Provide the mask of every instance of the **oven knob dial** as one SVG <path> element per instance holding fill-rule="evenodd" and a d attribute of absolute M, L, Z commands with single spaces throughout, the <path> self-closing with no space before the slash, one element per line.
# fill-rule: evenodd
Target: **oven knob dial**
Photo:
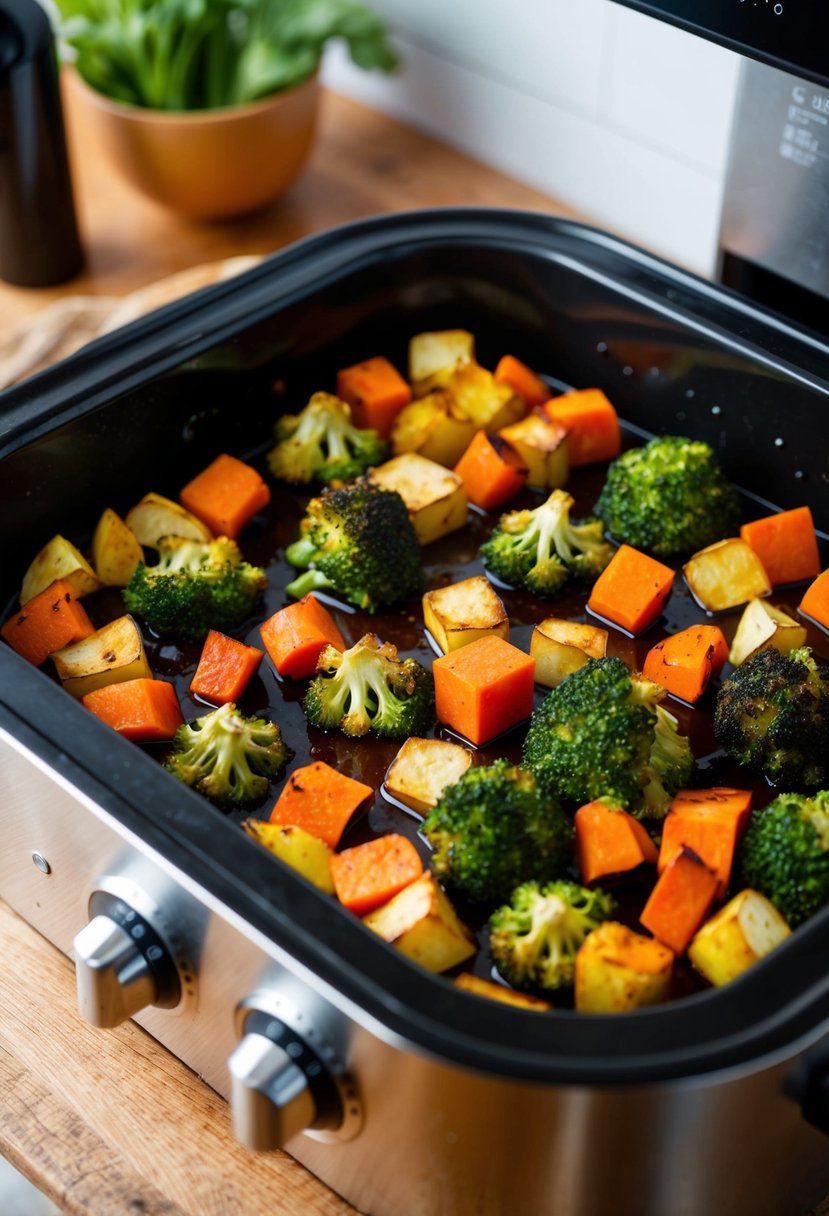
<path fill-rule="evenodd" d="M 181 989 L 175 964 L 166 945 L 149 921 L 120 899 L 107 897 L 92 907 L 98 913 L 74 939 L 78 1003 L 82 1016 L 94 1027 L 114 1028 L 148 1006 L 174 1007 L 180 999 Z"/>

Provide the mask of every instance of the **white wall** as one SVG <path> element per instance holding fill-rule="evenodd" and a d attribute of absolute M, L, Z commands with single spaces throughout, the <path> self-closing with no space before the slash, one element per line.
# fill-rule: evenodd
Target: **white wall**
<path fill-rule="evenodd" d="M 371 0 L 392 26 L 405 64 L 392 78 L 356 71 L 337 50 L 326 61 L 326 82 L 334 89 L 398 117 L 574 207 L 596 223 L 705 274 L 713 270 L 722 182 L 739 61 L 736 55 L 607 0 Z"/>

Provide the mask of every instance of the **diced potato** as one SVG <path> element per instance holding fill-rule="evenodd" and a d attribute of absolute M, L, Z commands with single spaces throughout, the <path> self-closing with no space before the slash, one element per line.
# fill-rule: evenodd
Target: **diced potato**
<path fill-rule="evenodd" d="M 463 973 L 455 978 L 455 986 L 474 995 L 519 1007 L 541 1012 L 550 1010 L 553 1006 L 548 1002 L 540 998 L 514 990 L 494 981 L 479 977 L 469 973 Z"/>
<path fill-rule="evenodd" d="M 464 526 L 467 518 L 467 498 L 464 483 L 458 475 L 442 466 L 415 453 L 405 453 L 369 471 L 369 476 L 372 482 L 386 489 L 398 492 L 404 500 L 420 544 L 428 544 Z"/>
<path fill-rule="evenodd" d="M 492 373 L 473 361 L 459 363 L 445 381 L 445 386 L 454 396 L 457 406 L 464 415 L 472 419 L 476 428 L 497 431 L 524 417 L 528 411 L 524 399 L 505 382 L 496 381 Z"/>
<path fill-rule="evenodd" d="M 417 813 L 424 815 L 437 804 L 445 788 L 457 782 L 469 768 L 472 762 L 472 753 L 461 745 L 437 739 L 408 738 L 401 747 L 386 774 L 384 785 L 387 793 Z"/>
<path fill-rule="evenodd" d="M 675 954 L 668 947 L 652 938 L 637 933 L 618 922 L 606 921 L 588 935 L 576 955 L 574 985 L 576 1010 L 589 1013 L 616 1013 L 658 1003 L 666 998 Z"/>
<path fill-rule="evenodd" d="M 64 689 L 79 699 L 94 690 L 112 684 L 140 678 L 153 679 L 153 674 L 145 652 L 141 632 L 132 616 L 124 615 L 97 630 L 88 637 L 57 650 L 51 656 Z"/>
<path fill-rule="evenodd" d="M 530 654 L 536 661 L 535 682 L 553 688 L 591 659 L 605 658 L 609 631 L 601 628 L 551 617 L 542 621 L 534 628 L 530 645 Z"/>
<path fill-rule="evenodd" d="M 99 589 L 101 585 L 93 569 L 76 547 L 61 535 L 55 535 L 37 555 L 24 575 L 20 597 L 21 604 L 25 604 L 58 579 L 68 583 L 78 599 Z"/>
<path fill-rule="evenodd" d="M 128 513 L 125 522 L 141 545 L 157 548 L 160 539 L 169 535 L 208 543 L 212 538 L 212 534 L 205 524 L 179 504 L 153 492 L 146 494 Z"/>
<path fill-rule="evenodd" d="M 298 826 L 266 822 L 254 819 L 248 819 L 243 822 L 244 831 L 274 855 L 301 875 L 319 889 L 329 894 L 334 894 L 334 885 L 330 874 L 329 863 L 334 852 L 325 842 Z"/>
<path fill-rule="evenodd" d="M 560 488 L 566 484 L 569 473 L 569 453 L 566 428 L 536 413 L 531 413 L 521 420 L 501 429 L 498 434 L 518 450 L 528 471 L 527 485 L 543 488 Z"/>
<path fill-rule="evenodd" d="M 459 362 L 475 359 L 475 347 L 473 335 L 463 329 L 420 333 L 410 340 L 408 356 L 408 373 L 415 397 L 422 396 L 441 383 Z"/>
<path fill-rule="evenodd" d="M 738 606 L 756 597 L 771 594 L 771 584 L 760 560 L 748 544 L 739 538 L 728 538 L 704 548 L 692 556 L 683 568 L 686 580 L 695 599 L 705 611 L 718 612 Z"/>
<path fill-rule="evenodd" d="M 144 560 L 143 550 L 134 533 L 114 510 L 107 508 L 103 513 L 95 530 L 92 541 L 92 559 L 98 579 L 106 586 L 125 587 L 130 581 L 138 563 Z"/>
<path fill-rule="evenodd" d="M 489 634 L 509 640 L 509 619 L 503 603 L 485 576 L 479 575 L 425 593 L 423 597 L 424 624 L 443 653 L 449 652 Z"/>
<path fill-rule="evenodd" d="M 447 970 L 466 960 L 475 953 L 476 945 L 473 934 L 460 920 L 453 906 L 430 872 L 426 872 L 383 906 L 362 919 L 364 924 L 411 959 L 430 971 L 437 973 Z"/>
<path fill-rule="evenodd" d="M 781 609 L 760 599 L 753 599 L 745 608 L 733 639 L 728 661 L 735 666 L 739 666 L 760 650 L 774 649 L 785 655 L 806 644 L 807 630 Z"/>
<path fill-rule="evenodd" d="M 414 452 L 451 469 L 458 461 L 476 433 L 476 424 L 459 410 L 453 395 L 447 390 L 437 389 L 401 409 L 395 421 L 391 437 L 392 449 L 396 455 L 408 452 Z"/>
<path fill-rule="evenodd" d="M 775 907 L 765 896 L 748 887 L 736 896 L 701 927 L 691 942 L 687 953 L 694 967 L 714 986 L 721 986 L 735 978 L 785 940 L 791 933 L 790 927 Z"/>

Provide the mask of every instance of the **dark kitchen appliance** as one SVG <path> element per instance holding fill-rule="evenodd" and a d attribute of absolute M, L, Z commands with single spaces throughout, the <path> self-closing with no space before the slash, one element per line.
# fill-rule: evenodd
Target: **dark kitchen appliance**
<path fill-rule="evenodd" d="M 132 1016 L 232 1101 L 237 1134 L 257 1149 L 288 1142 L 292 1153 L 357 1207 L 376 1216 L 702 1216 L 800 1216 L 829 1190 L 829 909 L 729 987 L 619 1018 L 578 1016 L 561 1008 L 543 1017 L 481 1001 L 418 969 L 250 841 L 232 824 L 5 647 L 0 647 L 0 751 L 5 795 L 0 802 L 0 894 L 77 963 L 82 1010 L 98 1026 Z M 814 442 L 829 409 L 826 345 L 729 293 L 608 236 L 573 223 L 508 212 L 453 210 L 382 218 L 324 234 L 292 247 L 241 277 L 149 316 L 0 397 L 0 516 L 4 552 L 2 601 L 12 604 L 30 555 L 55 532 L 82 537 L 106 502 L 125 509 L 149 488 L 172 494 L 219 450 L 254 451 L 269 440 L 273 414 L 260 405 L 275 380 L 301 390 L 333 382 L 335 368 L 381 350 L 403 365 L 408 338 L 418 330 L 462 326 L 475 333 L 484 365 L 508 348 L 560 384 L 601 386 L 637 432 L 688 432 L 711 441 L 739 485 L 782 508 L 809 503 L 826 539 L 829 499 L 825 450 Z"/>

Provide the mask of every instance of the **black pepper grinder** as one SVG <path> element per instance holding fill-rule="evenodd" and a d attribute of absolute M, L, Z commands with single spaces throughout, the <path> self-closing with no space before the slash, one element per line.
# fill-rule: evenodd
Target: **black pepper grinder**
<path fill-rule="evenodd" d="M 37 0 L 0 0 L 0 277 L 10 283 L 33 288 L 67 281 L 81 269 L 83 258 L 76 221 L 65 138 L 54 41 L 49 19 Z"/>

